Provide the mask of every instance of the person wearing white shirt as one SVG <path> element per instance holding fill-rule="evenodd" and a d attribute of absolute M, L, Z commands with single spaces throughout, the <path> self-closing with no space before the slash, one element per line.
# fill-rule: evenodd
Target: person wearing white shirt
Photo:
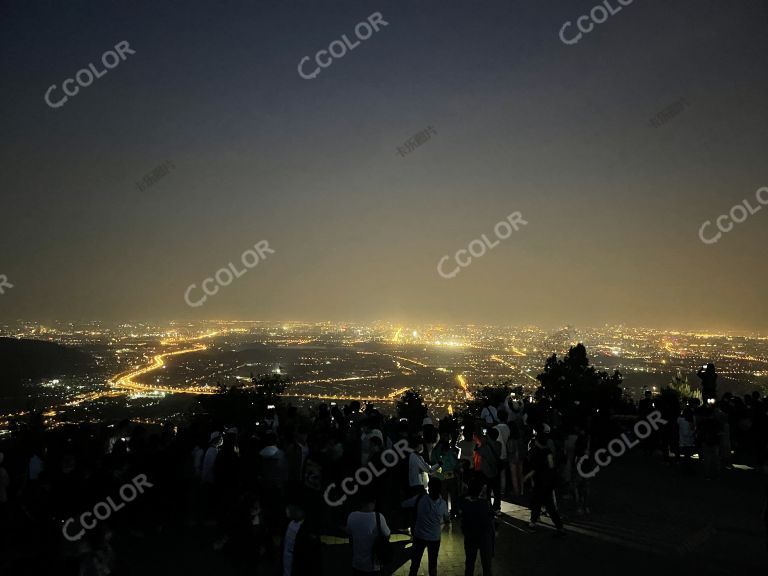
<path fill-rule="evenodd" d="M 498 416 L 496 408 L 490 404 L 490 400 L 485 399 L 485 404 L 480 414 L 480 418 L 484 420 L 487 424 L 492 425 L 498 422 Z"/>
<path fill-rule="evenodd" d="M 498 411 L 499 423 L 495 427 L 499 434 L 498 440 L 501 444 L 501 449 L 499 466 L 500 484 L 500 490 L 503 495 L 505 493 L 507 482 L 507 476 L 510 471 L 509 467 L 508 448 L 508 443 L 510 436 L 510 427 L 507 425 L 508 415 L 507 411 Z"/>
<path fill-rule="evenodd" d="M 376 499 L 374 490 L 364 490 L 362 494 L 363 502 L 360 510 L 350 513 L 347 520 L 346 531 L 349 537 L 352 549 L 352 566 L 353 576 L 374 576 L 380 574 L 382 567 L 374 554 L 374 547 L 380 531 L 381 535 L 388 539 L 390 535 L 390 531 L 384 515 L 375 511 Z"/>
<path fill-rule="evenodd" d="M 431 466 L 424 460 L 423 454 L 424 446 L 422 438 L 418 438 L 411 441 L 411 447 L 414 451 L 409 454 L 409 486 L 412 494 L 416 495 L 424 492 L 429 482 L 429 474 L 433 472 L 439 468 L 439 463 Z"/>
<path fill-rule="evenodd" d="M 428 568 L 429 576 L 436 576 L 441 533 L 443 524 L 450 520 L 448 506 L 441 496 L 442 482 L 437 478 L 431 478 L 428 485 L 428 495 L 415 495 L 402 503 L 403 508 L 416 507 L 416 521 L 413 532 L 413 540 L 412 557 L 409 576 L 417 576 L 419 567 L 425 548 L 428 552 Z"/>

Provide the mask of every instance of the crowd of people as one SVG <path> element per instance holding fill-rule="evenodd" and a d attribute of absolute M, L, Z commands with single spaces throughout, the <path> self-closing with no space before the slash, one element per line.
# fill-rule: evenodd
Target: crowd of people
<path fill-rule="evenodd" d="M 674 463 L 676 454 L 682 473 L 693 473 L 691 454 L 699 452 L 703 474 L 709 479 L 733 464 L 733 458 L 757 466 L 765 464 L 768 433 L 768 401 L 758 394 L 684 400 L 649 393 L 625 414 L 597 412 L 577 402 L 568 407 L 546 399 L 507 395 L 497 404 L 487 398 L 477 412 L 457 417 L 408 419 L 384 414 L 373 406 L 322 404 L 309 412 L 285 405 L 271 406 L 255 423 L 223 423 L 201 418 L 182 428 L 171 424 L 151 427 L 125 421 L 111 426 L 87 424 L 45 430 L 40 420 L 29 424 L 0 445 L 0 573 L 101 576 L 125 574 L 128 559 L 120 555 L 127 538 L 172 537 L 195 529 L 208 536 L 212 554 L 226 554 L 236 569 L 251 573 L 256 565 L 267 573 L 295 576 L 322 573 L 323 547 L 321 535 L 345 535 L 351 542 L 350 572 L 372 576 L 384 571 L 401 550 L 394 550 L 389 536 L 398 532 L 412 539 L 410 576 L 416 575 L 426 550 L 429 576 L 436 576 L 443 524 L 455 522 L 463 528 L 467 576 L 471 576 L 479 554 L 484 576 L 491 576 L 496 539 L 496 520 L 505 499 L 530 505 L 530 530 L 539 529 L 542 510 L 546 511 L 558 538 L 567 534 L 557 502 L 568 497 L 579 514 L 590 514 L 590 479 L 581 474 L 579 464 L 594 458 L 594 451 L 628 428 L 628 424 L 659 410 L 667 424 L 643 442 L 644 449 Z M 83 513 L 118 494 L 136 475 L 145 475 L 151 487 L 105 519 L 83 521 Z"/>

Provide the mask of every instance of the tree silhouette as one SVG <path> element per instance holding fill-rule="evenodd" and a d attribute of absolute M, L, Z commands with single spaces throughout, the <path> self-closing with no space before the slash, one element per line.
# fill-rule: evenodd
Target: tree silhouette
<path fill-rule="evenodd" d="M 543 373 L 539 374 L 537 378 L 541 385 L 536 396 L 548 398 L 562 405 L 571 405 L 576 401 L 583 403 L 586 407 L 593 408 L 613 406 L 621 402 L 622 394 L 621 384 L 624 379 L 617 369 L 610 377 L 606 372 L 599 371 L 590 363 L 586 349 L 582 343 L 570 348 L 564 359 L 558 359 L 556 353 L 546 360 Z"/>
<path fill-rule="evenodd" d="M 697 398 L 700 402 L 702 399 L 702 395 L 701 390 L 692 389 L 688 381 L 687 376 L 684 376 L 679 368 L 675 376 L 674 376 L 669 384 L 669 388 L 677 392 L 679 397 L 683 399 Z"/>

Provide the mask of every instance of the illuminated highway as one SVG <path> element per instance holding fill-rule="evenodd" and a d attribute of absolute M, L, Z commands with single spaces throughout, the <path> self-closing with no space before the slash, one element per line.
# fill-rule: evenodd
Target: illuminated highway
<path fill-rule="evenodd" d="M 536 379 L 516 365 L 510 363 L 499 357 L 493 354 L 490 358 L 495 361 L 505 366 L 519 371 L 521 374 L 538 383 Z M 524 356 L 524 354 L 520 353 Z"/>
<path fill-rule="evenodd" d="M 467 399 L 471 398 L 471 392 L 470 392 L 465 378 L 462 374 L 458 374 L 457 377 L 460 386 L 464 392 Z"/>
<path fill-rule="evenodd" d="M 198 344 L 191 348 L 155 355 L 152 362 L 148 365 L 140 368 L 121 376 L 117 376 L 114 382 L 110 381 L 110 385 L 114 388 L 145 392 L 149 391 L 156 392 L 172 393 L 199 394 L 214 394 L 218 391 L 209 387 L 189 387 L 181 388 L 160 386 L 135 382 L 134 379 L 165 367 L 165 358 L 204 350 L 208 347 L 202 344 Z"/>
<path fill-rule="evenodd" d="M 409 388 L 405 387 L 397 390 L 384 397 L 360 396 L 338 395 L 325 395 L 301 394 L 301 398 L 324 400 L 345 401 L 353 401 L 355 400 L 363 402 L 392 402 L 397 401 L 402 394 L 406 392 Z M 291 396 L 291 394 L 284 394 L 284 396 Z"/>

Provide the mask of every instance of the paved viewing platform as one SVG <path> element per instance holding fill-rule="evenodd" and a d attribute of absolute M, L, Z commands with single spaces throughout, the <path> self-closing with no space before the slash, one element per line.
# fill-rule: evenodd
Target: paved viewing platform
<path fill-rule="evenodd" d="M 565 538 L 553 538 L 554 530 L 546 516 L 535 530 L 528 529 L 529 511 L 523 499 L 517 503 L 505 501 L 498 519 L 499 527 L 493 564 L 495 574 L 619 574 L 623 576 L 696 574 L 706 576 L 729 576 L 768 567 L 768 553 L 762 515 L 766 494 L 766 478 L 756 471 L 744 467 L 728 470 L 715 480 L 706 480 L 697 472 L 686 476 L 677 466 L 634 452 L 600 471 L 593 481 L 591 514 L 579 516 L 568 499 L 559 502 L 568 533 Z M 175 550 L 151 549 L 158 544 L 149 539 L 133 542 L 131 574 L 144 576 L 176 574 L 198 575 L 272 574 L 272 566 L 235 567 L 225 554 L 212 551 L 210 535 L 196 532 L 187 536 L 172 539 Z M 437 573 L 446 576 L 462 576 L 464 572 L 464 552 L 460 520 L 444 526 Z M 350 550 L 346 538 L 323 536 L 323 574 L 348 574 Z M 393 540 L 398 551 L 399 566 L 392 572 L 398 576 L 408 575 L 410 541 L 406 534 L 394 534 Z M 418 574 L 427 574 L 426 552 Z M 483 574 L 478 558 L 475 574 Z"/>

